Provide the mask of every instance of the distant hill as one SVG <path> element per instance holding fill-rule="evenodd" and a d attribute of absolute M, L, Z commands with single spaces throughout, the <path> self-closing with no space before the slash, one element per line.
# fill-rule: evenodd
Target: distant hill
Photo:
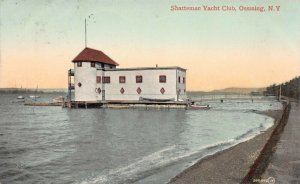
<path fill-rule="evenodd" d="M 228 93 L 243 94 L 250 94 L 251 92 L 255 92 L 262 93 L 267 89 L 265 88 L 238 88 L 232 87 L 230 88 L 221 89 L 210 91 L 213 93 Z"/>
<path fill-rule="evenodd" d="M 243 88 L 233 87 L 229 87 L 231 88 L 219 89 L 206 92 L 202 91 L 189 91 L 188 93 L 207 94 L 251 94 L 253 92 L 261 94 L 263 94 L 263 90 L 264 91 L 267 89 L 265 88 Z"/>

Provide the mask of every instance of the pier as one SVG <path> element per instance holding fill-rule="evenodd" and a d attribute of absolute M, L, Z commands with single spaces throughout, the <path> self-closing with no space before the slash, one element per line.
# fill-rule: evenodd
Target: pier
<path fill-rule="evenodd" d="M 52 103 L 46 102 L 35 102 L 31 103 L 26 103 L 23 105 L 28 106 L 61 106 L 64 104 L 61 102 L 50 102 Z"/>
<path fill-rule="evenodd" d="M 189 107 L 189 102 L 206 103 L 206 104 L 212 101 L 217 101 L 223 103 L 232 101 L 237 100 L 250 100 L 250 101 L 274 99 L 276 97 L 265 97 L 259 96 L 255 97 L 247 96 L 236 97 L 228 96 L 214 96 L 210 98 L 203 98 L 193 99 L 189 101 L 158 101 L 136 100 L 117 100 L 95 101 L 77 101 L 66 99 L 66 101 L 60 102 L 32 102 L 23 104 L 26 106 L 61 106 L 64 108 L 101 108 L 114 108 L 118 109 L 131 108 L 143 108 L 172 109 L 184 109 Z"/>
<path fill-rule="evenodd" d="M 171 101 L 169 102 L 146 101 L 69 101 L 67 102 L 63 102 L 62 105 L 65 108 L 113 108 L 117 108 L 121 109 L 126 108 L 144 108 L 149 109 L 147 108 L 167 109 L 184 109 L 188 107 L 188 103 L 184 102 Z"/>

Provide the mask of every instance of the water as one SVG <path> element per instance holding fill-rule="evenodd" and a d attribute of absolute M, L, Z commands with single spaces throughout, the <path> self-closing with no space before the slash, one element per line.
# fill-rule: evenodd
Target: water
<path fill-rule="evenodd" d="M 1 183 L 123 183 L 165 183 L 201 158 L 232 146 L 240 142 L 247 140 L 273 125 L 273 118 L 253 113 L 253 110 L 281 109 L 280 103 L 267 99 L 254 100 L 254 102 L 245 100 L 234 100 L 221 103 L 216 100 L 208 102 L 213 108 L 209 111 L 193 110 L 155 110 L 133 109 L 63 109 L 59 107 L 32 107 L 17 103 L 10 103 L 15 100 L 16 95 L 0 95 L 0 179 Z M 40 100 L 49 100 L 54 95 L 48 94 L 42 94 Z"/>

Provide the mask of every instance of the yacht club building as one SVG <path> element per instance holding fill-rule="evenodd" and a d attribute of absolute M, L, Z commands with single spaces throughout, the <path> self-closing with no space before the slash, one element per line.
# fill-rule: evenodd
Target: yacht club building
<path fill-rule="evenodd" d="M 73 59 L 74 66 L 74 70 L 70 70 L 69 75 L 69 90 L 74 88 L 74 101 L 128 101 L 151 100 L 160 100 L 181 101 L 186 99 L 186 69 L 179 67 L 154 67 L 132 68 L 117 68 L 118 64 L 104 53 L 101 51 L 89 48 L 86 48 Z M 70 86 L 70 76 L 74 76 L 74 84 Z"/>

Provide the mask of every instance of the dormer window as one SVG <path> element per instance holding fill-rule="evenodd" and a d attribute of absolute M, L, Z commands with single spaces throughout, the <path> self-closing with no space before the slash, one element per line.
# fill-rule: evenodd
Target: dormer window
<path fill-rule="evenodd" d="M 95 67 L 95 62 L 91 62 L 91 67 Z"/>
<path fill-rule="evenodd" d="M 77 62 L 77 67 L 82 67 L 82 62 Z"/>

